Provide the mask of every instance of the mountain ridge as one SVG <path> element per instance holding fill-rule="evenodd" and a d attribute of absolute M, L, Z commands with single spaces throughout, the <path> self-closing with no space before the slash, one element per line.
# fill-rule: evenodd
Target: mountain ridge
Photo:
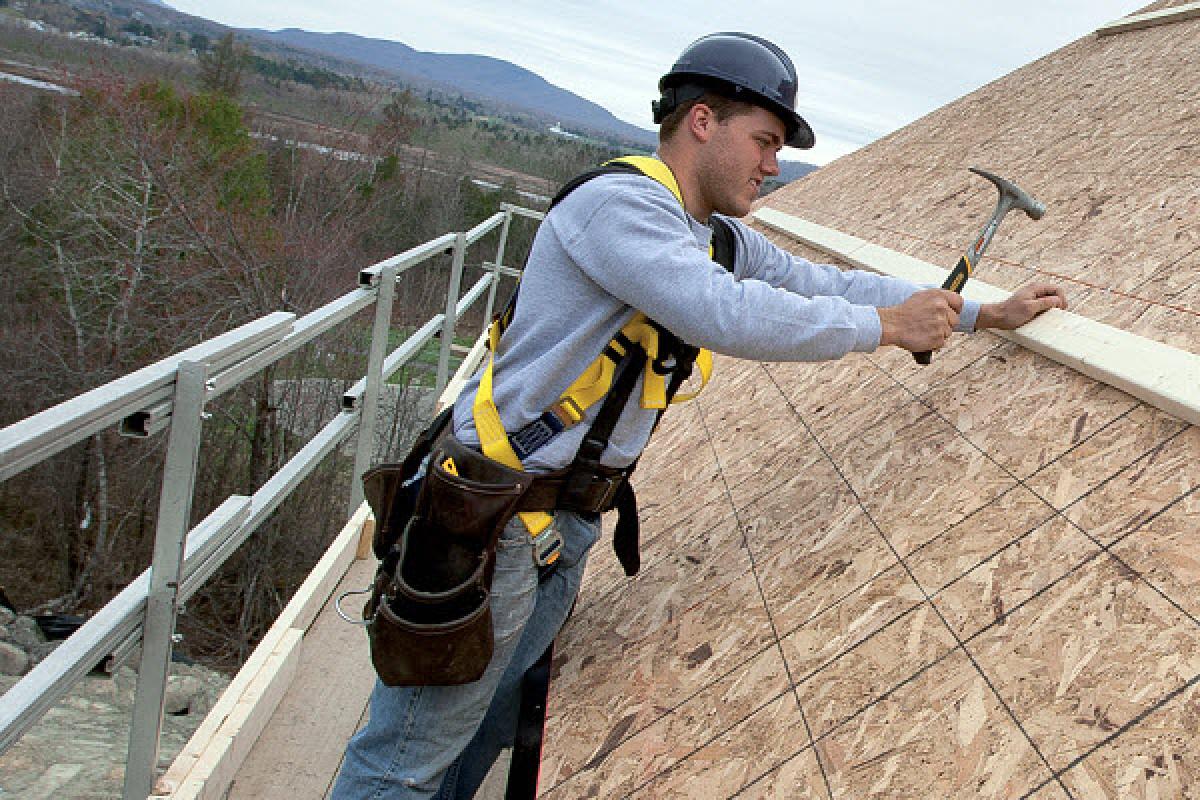
<path fill-rule="evenodd" d="M 511 62 L 485 55 L 466 53 L 459 54 L 422 51 L 401 42 L 377 39 L 346 32 L 318 33 L 296 28 L 285 28 L 280 30 L 242 29 L 245 34 L 273 42 L 358 62 L 383 70 L 419 87 L 447 88 L 545 116 L 548 120 L 584 131 L 614 135 L 652 148 L 656 143 L 656 133 L 623 121 L 601 106 L 553 84 L 532 71 Z"/>

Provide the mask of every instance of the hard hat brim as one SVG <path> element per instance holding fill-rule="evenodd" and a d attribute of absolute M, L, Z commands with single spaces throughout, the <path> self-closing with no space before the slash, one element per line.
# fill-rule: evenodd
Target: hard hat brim
<path fill-rule="evenodd" d="M 800 149 L 811 149 L 815 144 L 815 136 L 810 126 L 798 113 L 785 107 L 771 103 L 767 107 L 783 120 L 788 133 L 784 143 L 788 146 Z"/>

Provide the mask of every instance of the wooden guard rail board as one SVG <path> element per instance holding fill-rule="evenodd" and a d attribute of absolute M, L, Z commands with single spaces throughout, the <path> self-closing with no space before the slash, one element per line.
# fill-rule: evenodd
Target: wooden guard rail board
<path fill-rule="evenodd" d="M 992 331 L 998 335 L 1101 382 L 1114 387 L 1194 425 L 1200 425 L 1200 356 L 1066 311 L 1052 309 L 1016 331 Z M 940 285 L 950 271 L 842 232 L 769 208 L 760 208 L 751 215 L 756 222 L 858 267 L 922 284 Z M 974 279 L 965 286 L 963 296 L 985 303 L 1003 300 L 1009 292 Z"/>
<path fill-rule="evenodd" d="M 1095 33 L 1099 37 L 1159 26 L 1196 18 L 1200 18 L 1200 2 L 1193 2 L 1161 10 L 1128 16 L 1113 21 L 1098 28 Z"/>

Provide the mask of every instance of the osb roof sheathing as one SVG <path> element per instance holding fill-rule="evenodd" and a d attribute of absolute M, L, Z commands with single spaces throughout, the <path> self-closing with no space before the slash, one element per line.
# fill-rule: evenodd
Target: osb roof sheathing
<path fill-rule="evenodd" d="M 745 798 L 1200 798 L 1200 430 L 989 333 L 958 337 L 922 369 L 906 353 L 883 351 L 822 364 L 765 364 L 719 359 L 715 379 L 696 401 L 671 412 L 642 461 L 637 483 L 643 518 L 643 572 L 626 580 L 606 545 L 595 548 L 578 605 L 557 646 L 540 785 L 542 797 Z M 1010 290 L 1036 277 L 1062 282 L 1076 313 L 1200 353 L 1200 19 L 1113 36 L 1084 38 L 767 197 L 770 206 L 950 268 L 993 209 L 995 191 L 965 169 L 975 164 L 1010 178 L 1049 206 L 1042 222 L 1010 214 L 976 275 Z M 787 237 L 772 235 L 782 246 L 815 258 Z"/>

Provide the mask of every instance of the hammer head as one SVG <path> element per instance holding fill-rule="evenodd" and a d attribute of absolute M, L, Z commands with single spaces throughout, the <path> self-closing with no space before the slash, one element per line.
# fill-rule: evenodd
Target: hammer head
<path fill-rule="evenodd" d="M 1013 183 L 996 175 L 975 167 L 970 167 L 968 170 L 992 182 L 1000 193 L 1000 204 L 1007 205 L 1008 209 L 1015 208 L 1023 211 L 1034 220 L 1040 219 L 1046 211 L 1045 205 L 1033 198 Z"/>

